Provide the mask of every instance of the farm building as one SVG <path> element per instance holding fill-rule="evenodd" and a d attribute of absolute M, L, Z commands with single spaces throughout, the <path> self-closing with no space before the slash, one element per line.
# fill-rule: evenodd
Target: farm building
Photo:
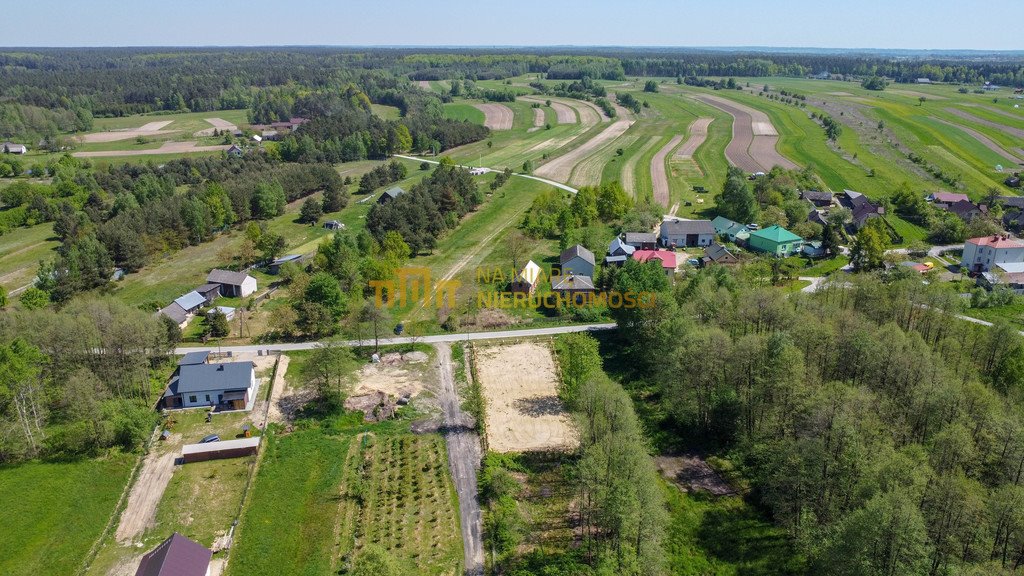
<path fill-rule="evenodd" d="M 661 224 L 660 242 L 663 247 L 693 247 L 708 246 L 714 241 L 715 229 L 710 220 L 697 220 L 679 219 L 664 220 Z"/>
<path fill-rule="evenodd" d="M 218 306 L 211 309 L 206 313 L 211 316 L 215 311 L 219 312 L 225 316 L 226 320 L 230 322 L 234 319 L 236 312 L 236 308 L 232 307 L 222 306 Z"/>
<path fill-rule="evenodd" d="M 627 243 L 620 237 L 617 237 L 611 241 L 608 250 L 608 256 L 630 256 L 637 248 Z"/>
<path fill-rule="evenodd" d="M 734 255 L 724 246 L 718 243 L 714 243 L 705 250 L 705 256 L 701 258 L 701 263 L 703 267 L 712 264 L 719 264 L 726 265 L 738 263 L 738 258 Z"/>
<path fill-rule="evenodd" d="M 5 153 L 22 155 L 27 153 L 27 148 L 25 145 L 12 143 L 10 142 L 5 142 L 2 146 L 2 151 Z"/>
<path fill-rule="evenodd" d="M 797 252 L 801 249 L 804 239 L 777 225 L 773 225 L 762 230 L 751 232 L 748 243 L 750 249 L 771 254 L 780 257 L 785 257 Z"/>
<path fill-rule="evenodd" d="M 823 210 L 811 210 L 808 215 L 807 221 L 813 223 L 819 224 L 820 226 L 824 227 L 828 225 L 827 221 L 828 213 Z"/>
<path fill-rule="evenodd" d="M 949 205 L 945 209 L 946 211 L 954 214 L 966 222 L 988 215 L 988 207 L 985 205 L 978 205 L 966 200 L 961 200 Z"/>
<path fill-rule="evenodd" d="M 242 148 L 237 145 L 232 144 L 226 151 L 227 156 L 239 157 L 242 156 L 243 152 Z"/>
<path fill-rule="evenodd" d="M 405 193 L 403 189 L 399 187 L 392 187 L 385 191 L 380 196 L 377 201 L 378 204 L 385 204 L 396 199 L 401 195 Z"/>
<path fill-rule="evenodd" d="M 184 327 L 193 314 L 202 306 L 207 303 L 207 299 L 199 292 L 194 290 L 176 299 L 168 306 L 160 310 L 157 314 L 168 317 L 180 326 Z"/>
<path fill-rule="evenodd" d="M 833 199 L 831 192 L 825 192 L 813 190 L 808 190 L 801 192 L 800 197 L 805 200 L 812 203 L 814 206 L 822 208 L 830 206 Z"/>
<path fill-rule="evenodd" d="M 558 277 L 554 277 L 552 283 L 552 291 L 559 293 L 565 298 L 571 298 L 577 302 L 581 302 L 585 295 L 594 292 L 595 288 L 591 276 L 579 275 L 571 273 Z"/>
<path fill-rule="evenodd" d="M 571 273 L 593 278 L 595 267 L 595 257 L 593 253 L 581 245 L 578 244 L 568 248 L 562 252 L 559 259 L 561 274 L 566 275 Z"/>
<path fill-rule="evenodd" d="M 328 230 L 341 230 L 345 228 L 345 225 L 337 220 L 329 220 L 324 223 L 323 227 Z"/>
<path fill-rule="evenodd" d="M 999 264 L 1024 262 L 1024 242 L 1016 239 L 1011 239 L 1006 236 L 996 235 L 969 239 L 965 242 L 962 259 L 962 266 L 966 267 L 972 273 L 981 273 L 990 271 L 991 267 Z"/>
<path fill-rule="evenodd" d="M 179 366 L 192 365 L 205 364 L 209 356 L 209 351 L 198 351 L 196 352 L 191 352 L 184 354 L 177 364 Z"/>
<path fill-rule="evenodd" d="M 518 293 L 523 293 L 532 295 L 535 291 L 542 274 L 541 268 L 531 260 L 524 267 L 516 276 L 510 284 L 510 291 Z"/>
<path fill-rule="evenodd" d="M 185 328 L 190 318 L 190 313 L 173 301 L 171 304 L 161 309 L 157 312 L 157 316 L 165 316 L 177 324 L 180 328 Z"/>
<path fill-rule="evenodd" d="M 235 410 L 246 409 L 250 406 L 256 386 L 255 368 L 251 361 L 240 362 L 180 365 L 163 395 L 162 404 L 164 408 L 184 408 L 210 406 L 225 410 Z"/>
<path fill-rule="evenodd" d="M 965 194 L 961 193 L 943 192 L 934 192 L 927 197 L 926 199 L 937 204 L 953 204 L 962 201 L 969 201 L 969 197 Z"/>
<path fill-rule="evenodd" d="M 134 576 L 209 576 L 209 564 L 212 557 L 212 551 L 176 532 L 151 551 L 143 556 Z"/>
<path fill-rule="evenodd" d="M 654 261 L 659 261 L 666 274 L 670 277 L 674 275 L 677 265 L 677 261 L 675 252 L 663 250 L 637 250 L 632 254 L 631 258 L 636 261 L 643 263 Z"/>
<path fill-rule="evenodd" d="M 203 296 L 207 304 L 212 303 L 220 294 L 220 285 L 215 283 L 206 283 L 196 288 L 195 291 L 196 292 Z"/>
<path fill-rule="evenodd" d="M 246 297 L 257 291 L 257 282 L 255 278 L 243 272 L 237 272 L 219 269 L 213 269 L 207 277 L 207 282 L 220 285 L 220 294 L 229 297 Z"/>
<path fill-rule="evenodd" d="M 281 266 L 290 262 L 297 264 L 301 263 L 303 259 L 303 255 L 287 255 L 279 258 L 270 263 L 268 267 L 268 272 L 273 275 L 277 275 L 280 271 Z"/>
<path fill-rule="evenodd" d="M 252 437 L 205 443 L 186 445 L 182 447 L 182 458 L 185 463 L 189 463 L 220 459 L 237 458 L 256 454 L 262 437 L 256 436 Z"/>
<path fill-rule="evenodd" d="M 851 210 L 853 227 L 857 230 L 861 229 L 865 225 L 869 219 L 881 216 L 885 214 L 884 207 L 871 201 L 861 193 L 849 190 L 845 190 L 839 198 L 840 205 Z"/>
<path fill-rule="evenodd" d="M 652 250 L 656 249 L 657 239 L 657 235 L 653 233 L 637 232 L 626 232 L 624 236 L 624 243 L 637 249 Z"/>
<path fill-rule="evenodd" d="M 749 236 L 750 232 L 747 226 L 736 222 L 721 216 L 718 216 L 711 221 L 717 236 L 725 236 L 731 242 L 741 242 L 746 241 Z"/>

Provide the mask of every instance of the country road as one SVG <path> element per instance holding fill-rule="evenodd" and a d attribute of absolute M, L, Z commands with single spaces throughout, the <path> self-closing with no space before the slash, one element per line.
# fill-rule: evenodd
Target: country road
<path fill-rule="evenodd" d="M 439 399 L 442 409 L 443 427 L 446 443 L 450 470 L 459 502 L 460 524 L 464 548 L 465 574 L 469 576 L 482 576 L 484 563 L 481 512 L 478 499 L 477 472 L 481 459 L 481 449 L 478 436 L 469 425 L 470 417 L 462 412 L 454 380 L 450 346 L 447 342 L 436 344 L 440 384 Z"/>
<path fill-rule="evenodd" d="M 381 339 L 380 345 L 420 343 L 431 344 L 498 339 L 537 337 L 576 332 L 588 332 L 615 329 L 617 324 L 611 323 L 590 324 L 501 331 L 446 334 L 412 337 L 400 337 Z M 253 353 L 260 351 L 284 351 L 309 350 L 325 344 L 332 344 L 344 346 L 366 346 L 373 345 L 373 339 L 362 340 L 333 341 L 313 341 L 289 343 L 225 346 L 182 346 L 175 349 L 175 355 L 182 355 L 189 352 L 206 351 L 240 353 L 244 352 Z"/>

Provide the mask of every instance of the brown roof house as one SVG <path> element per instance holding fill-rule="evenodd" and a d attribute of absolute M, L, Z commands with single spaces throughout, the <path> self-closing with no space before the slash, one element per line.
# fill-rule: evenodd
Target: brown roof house
<path fill-rule="evenodd" d="M 705 250 L 705 256 L 701 258 L 701 262 L 702 266 L 706 266 L 710 264 L 721 264 L 723 265 L 734 264 L 738 262 L 738 258 L 734 255 L 724 246 L 718 243 L 714 243 Z"/>
<path fill-rule="evenodd" d="M 150 552 L 144 555 L 134 576 L 209 576 L 209 564 L 212 557 L 212 552 L 201 545 L 175 532 Z"/>
<path fill-rule="evenodd" d="M 542 273 L 541 268 L 535 263 L 531 259 L 516 276 L 510 284 L 510 291 L 532 295 L 535 291 Z"/>

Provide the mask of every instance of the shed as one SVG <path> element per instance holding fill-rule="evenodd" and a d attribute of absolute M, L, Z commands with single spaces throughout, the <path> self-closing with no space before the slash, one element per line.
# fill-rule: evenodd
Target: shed
<path fill-rule="evenodd" d="M 260 445 L 261 437 L 256 436 L 252 437 L 199 444 L 190 444 L 182 447 L 182 458 L 185 463 L 189 463 L 220 459 L 237 458 L 256 454 Z"/>
<path fill-rule="evenodd" d="M 213 314 L 215 311 L 220 313 L 224 315 L 226 320 L 230 322 L 234 319 L 236 312 L 236 308 L 232 307 L 224 306 L 218 306 L 211 309 L 206 313 L 209 315 Z"/>
<path fill-rule="evenodd" d="M 401 195 L 405 193 L 403 189 L 399 187 L 393 187 L 384 191 L 378 199 L 377 202 L 379 204 L 383 204 L 387 203 L 396 199 Z"/>
<path fill-rule="evenodd" d="M 591 276 L 579 275 L 571 273 L 566 275 L 553 279 L 552 286 L 552 291 L 557 292 L 566 298 L 570 298 L 577 302 L 581 302 L 585 297 L 586 294 L 593 293 L 595 289 Z"/>
<path fill-rule="evenodd" d="M 206 283 L 196 288 L 195 291 L 196 292 L 203 296 L 207 304 L 212 303 L 220 294 L 220 285 L 215 283 Z"/>
<path fill-rule="evenodd" d="M 192 313 L 200 307 L 206 304 L 206 297 L 194 290 L 174 300 L 175 303 L 188 313 Z"/>
<path fill-rule="evenodd" d="M 174 302 L 157 312 L 157 316 L 164 316 L 172 320 L 182 328 L 184 328 L 188 321 L 190 316 L 188 311 L 184 310 L 181 306 Z"/>
<path fill-rule="evenodd" d="M 738 258 L 722 245 L 717 243 L 714 243 L 705 250 L 705 256 L 701 259 L 701 263 L 704 267 L 710 264 L 734 264 L 738 262 Z"/>
<path fill-rule="evenodd" d="M 205 364 L 209 356 L 210 352 L 208 351 L 197 351 L 187 353 L 180 358 L 177 364 L 179 366 L 192 365 Z"/>
<path fill-rule="evenodd" d="M 345 225 L 337 220 L 329 220 L 324 223 L 323 228 L 330 230 L 341 230 L 345 228 Z"/>
<path fill-rule="evenodd" d="M 608 250 L 609 257 L 616 257 L 618 256 L 627 257 L 633 253 L 637 248 L 629 244 L 623 239 L 621 237 L 617 237 L 611 241 Z"/>
<path fill-rule="evenodd" d="M 713 242 L 716 233 L 715 228 L 710 220 L 694 220 L 674 218 L 663 221 L 661 225 L 660 241 L 663 247 L 691 247 L 708 246 Z"/>
<path fill-rule="evenodd" d="M 286 255 L 274 260 L 268 267 L 268 272 L 273 275 L 280 273 L 280 267 L 285 264 L 290 262 L 298 264 L 302 261 L 303 257 L 302 255 Z"/>
<path fill-rule="evenodd" d="M 656 248 L 657 240 L 657 234 L 646 232 L 625 232 L 624 239 L 625 244 L 639 249 L 652 250 Z"/>
<path fill-rule="evenodd" d="M 246 297 L 256 291 L 257 287 L 257 282 L 255 278 L 243 272 L 237 272 L 220 269 L 214 269 L 207 275 L 207 282 L 220 285 L 220 294 L 224 296 L 233 297 Z"/>
<path fill-rule="evenodd" d="M 16 154 L 22 155 L 27 153 L 27 148 L 25 145 L 12 143 L 10 142 L 4 142 L 2 151 L 5 153 Z"/>
<path fill-rule="evenodd" d="M 178 533 L 174 533 L 151 551 L 143 556 L 134 576 L 209 576 L 209 564 L 212 557 L 212 551 Z"/>

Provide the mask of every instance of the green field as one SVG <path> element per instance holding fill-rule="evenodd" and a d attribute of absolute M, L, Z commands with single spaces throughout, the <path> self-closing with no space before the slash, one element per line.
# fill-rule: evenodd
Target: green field
<path fill-rule="evenodd" d="M 54 250 L 59 244 L 54 238 L 52 222 L 25 228 L 18 228 L 0 236 L 0 285 L 9 291 L 25 286 L 33 281 L 37 273 L 39 261 L 53 258 Z"/>
<path fill-rule="evenodd" d="M 456 120 L 467 121 L 478 124 L 483 125 L 485 120 L 485 116 L 483 112 L 469 104 L 454 103 L 444 105 L 444 113 L 446 117 Z"/>
<path fill-rule="evenodd" d="M 115 509 L 136 460 L 136 456 L 117 454 L 103 459 L 86 460 L 70 463 L 28 463 L 20 465 L 0 467 L 0 493 L 5 495 L 0 514 L 0 574 L 15 576 L 55 575 L 74 574 L 82 567 L 92 546 L 101 535 Z"/>

